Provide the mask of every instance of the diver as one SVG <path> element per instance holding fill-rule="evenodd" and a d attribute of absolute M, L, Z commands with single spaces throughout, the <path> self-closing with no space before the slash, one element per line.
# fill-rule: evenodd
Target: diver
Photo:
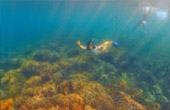
<path fill-rule="evenodd" d="M 107 52 L 109 47 L 113 46 L 117 47 L 118 46 L 118 42 L 114 41 L 105 41 L 103 44 L 99 45 L 94 45 L 93 41 L 88 41 L 87 46 L 86 47 L 82 45 L 81 45 L 80 41 L 77 41 L 77 45 L 82 49 L 85 50 L 89 50 L 96 55 L 102 53 L 103 52 Z"/>
<path fill-rule="evenodd" d="M 170 19 L 170 4 L 168 7 L 168 16 Z"/>
<path fill-rule="evenodd" d="M 139 21 L 137 25 L 133 28 L 133 31 L 137 28 L 141 26 L 145 27 L 144 28 L 144 32 L 147 33 L 146 29 L 146 25 L 147 23 L 145 19 L 143 19 Z"/>
<path fill-rule="evenodd" d="M 149 11 L 146 13 L 144 15 L 142 19 L 142 20 L 139 21 L 138 24 L 134 27 L 132 31 L 133 31 L 137 28 L 141 26 L 143 26 L 145 34 L 146 33 L 147 33 L 146 29 L 147 21 L 151 15 L 152 9 L 152 7 L 150 7 Z"/>

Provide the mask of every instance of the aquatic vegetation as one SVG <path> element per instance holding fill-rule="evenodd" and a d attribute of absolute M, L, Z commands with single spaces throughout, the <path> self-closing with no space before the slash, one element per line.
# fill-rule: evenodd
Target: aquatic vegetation
<path fill-rule="evenodd" d="M 100 81 L 102 84 L 109 84 L 107 83 L 111 82 L 111 77 L 114 77 L 114 73 L 115 75 L 117 73 L 117 69 L 115 69 L 114 65 L 113 65 L 106 63 L 101 63 L 101 64 L 96 70 L 96 74 L 94 74 L 93 79 Z"/>
<path fill-rule="evenodd" d="M 84 54 L 78 57 L 79 62 L 80 61 L 84 61 L 83 62 L 95 64 L 100 63 L 99 59 L 96 59 L 98 58 L 93 55 L 89 54 Z"/>
<path fill-rule="evenodd" d="M 71 71 L 78 72 L 93 72 L 95 68 L 96 67 L 92 64 L 87 62 L 88 63 L 77 63 L 73 64 L 70 68 Z"/>
<path fill-rule="evenodd" d="M 70 67 L 71 63 L 70 65 L 70 62 L 64 59 L 61 60 L 55 64 L 53 66 L 57 72 L 59 71 L 63 71 L 67 72 L 69 67 Z"/>
<path fill-rule="evenodd" d="M 47 42 L 45 46 L 44 45 L 43 50 L 44 48 L 51 51 L 52 52 L 56 52 L 56 51 L 61 53 L 61 47 L 57 45 L 59 45 L 60 44 L 61 46 L 61 42 L 58 42 L 58 40 L 54 40 L 50 42 Z"/>
<path fill-rule="evenodd" d="M 80 95 L 76 94 L 70 94 L 65 96 L 61 94 L 58 94 L 56 97 L 56 104 L 57 104 L 61 107 L 67 107 L 71 109 L 75 107 L 75 105 L 76 107 L 78 103 L 79 106 L 80 107 L 84 108 L 84 104 L 85 104 L 83 99 Z"/>
<path fill-rule="evenodd" d="M 26 81 L 24 85 L 28 87 L 34 86 L 38 86 L 39 85 L 42 83 L 42 78 L 39 76 L 34 76 L 32 77 L 31 77 Z"/>
<path fill-rule="evenodd" d="M 13 100 L 11 97 L 10 99 L 2 100 L 0 100 L 0 110 L 12 110 L 14 101 Z"/>
<path fill-rule="evenodd" d="M 88 77 L 86 73 L 75 73 L 77 74 L 72 74 L 71 76 L 71 80 L 70 80 L 72 85 L 72 89 L 73 93 L 76 93 L 86 85 L 89 81 L 90 77 Z"/>
<path fill-rule="evenodd" d="M 72 110 L 84 110 L 84 109 L 83 105 L 75 104 L 74 105 L 72 108 Z"/>
<path fill-rule="evenodd" d="M 99 80 L 105 83 L 109 78 L 108 74 L 102 73 L 101 74 Z"/>
<path fill-rule="evenodd" d="M 43 85 L 42 89 L 42 93 L 44 97 L 49 97 L 55 95 L 57 93 L 57 89 L 54 82 L 51 80 L 47 82 Z"/>
<path fill-rule="evenodd" d="M 70 78 L 73 80 L 84 80 L 84 82 L 91 79 L 89 74 L 86 72 L 83 72 L 79 73 L 75 73 L 70 75 Z"/>
<path fill-rule="evenodd" d="M 163 95 L 162 90 L 159 85 L 153 85 L 152 92 L 153 95 L 158 96 L 162 95 L 162 93 Z"/>
<path fill-rule="evenodd" d="M 24 82 L 25 82 L 25 77 L 21 74 L 21 70 L 19 69 L 15 69 L 17 70 L 11 70 L 6 73 L 1 79 L 1 83 L 4 85 L 4 89 L 7 91 L 8 95 L 8 97 L 13 96 L 19 93 L 20 93 L 20 91 Z"/>
<path fill-rule="evenodd" d="M 88 105 L 86 105 L 84 109 L 85 110 L 97 110 Z"/>
<path fill-rule="evenodd" d="M 34 96 L 43 96 L 42 93 L 42 87 L 30 87 L 28 88 L 23 88 L 21 92 L 21 96 L 33 97 Z"/>
<path fill-rule="evenodd" d="M 63 80 L 64 79 L 63 75 L 59 72 L 56 73 L 55 72 L 53 76 L 52 74 L 52 79 L 55 83 L 56 84 L 60 84 Z"/>
<path fill-rule="evenodd" d="M 0 78 L 2 78 L 5 72 L 1 69 L 0 70 Z"/>
<path fill-rule="evenodd" d="M 38 70 L 39 72 L 38 68 L 39 70 L 39 63 L 33 60 L 29 60 L 24 62 L 23 62 L 22 66 L 21 64 L 22 71 L 25 76 L 30 77 L 34 75 L 38 75 Z"/>
<path fill-rule="evenodd" d="M 160 105 L 152 102 L 168 102 L 169 100 L 164 93 L 161 87 L 165 81 L 156 82 L 156 77 L 152 77 L 151 71 L 144 69 L 138 72 L 136 68 L 141 68 L 144 66 L 139 62 L 135 62 L 136 65 L 124 66 L 131 60 L 138 59 L 136 58 L 127 59 L 131 57 L 126 55 L 126 50 L 122 49 L 112 48 L 108 52 L 95 56 L 85 52 L 83 53 L 77 49 L 70 49 L 66 46 L 60 48 L 60 53 L 56 53 L 55 47 L 58 45 L 54 43 L 50 50 L 42 50 L 34 51 L 33 55 L 27 56 L 27 59 L 20 60 L 21 66 L 18 66 L 17 69 L 7 71 L 3 69 L 0 69 L 1 86 L 0 91 L 0 99 L 5 98 L 14 97 L 14 108 L 17 110 L 84 110 L 127 110 L 135 109 L 142 110 L 146 110 L 146 105 L 148 110 L 160 109 Z M 150 87 L 148 83 L 150 80 L 153 85 Z M 43 49 L 47 49 L 51 48 L 46 45 Z M 131 72 L 131 68 L 135 68 L 132 70 L 135 72 Z M 62 54 L 62 57 L 57 56 Z M 166 79 L 166 84 L 168 81 Z"/>
<path fill-rule="evenodd" d="M 130 110 L 134 109 L 141 110 L 146 110 L 148 109 L 144 106 L 143 106 L 137 102 L 131 99 L 130 95 L 127 95 L 127 94 L 123 92 L 119 92 L 119 93 L 115 95 L 114 100 L 114 105 L 116 110 Z"/>
<path fill-rule="evenodd" d="M 45 62 L 55 62 L 59 60 L 61 58 L 57 55 L 52 53 L 51 51 L 47 50 L 43 50 L 36 52 L 33 57 L 36 61 Z"/>
<path fill-rule="evenodd" d="M 149 92 L 146 93 L 146 97 L 145 101 L 148 102 L 155 102 L 156 100 L 155 96 L 153 95 Z"/>
<path fill-rule="evenodd" d="M 0 90 L 0 100 L 3 99 L 5 99 L 7 96 L 7 92 L 1 89 Z"/>
<path fill-rule="evenodd" d="M 45 97 L 50 97 L 56 94 L 57 92 L 57 90 L 53 81 L 49 80 L 51 81 L 49 81 L 44 84 L 40 86 L 34 86 L 23 88 L 21 93 L 23 96 L 34 97 L 32 96 Z"/>
<path fill-rule="evenodd" d="M 116 91 L 114 92 L 119 91 L 127 92 L 130 87 L 126 80 L 122 78 L 117 78 L 117 81 L 116 79 L 111 87 L 113 88 L 113 91 Z"/>
<path fill-rule="evenodd" d="M 157 97 L 157 102 L 162 103 L 169 103 L 169 102 L 168 98 L 162 95 Z"/>
<path fill-rule="evenodd" d="M 47 80 L 51 79 L 52 74 L 51 76 L 51 74 L 55 72 L 55 68 L 53 66 L 46 62 L 41 63 L 34 61 L 30 60 L 32 61 L 27 61 L 24 63 L 23 63 L 21 67 L 22 71 L 23 74 L 28 77 L 39 75 L 41 76 L 43 81 L 49 81 Z"/>
<path fill-rule="evenodd" d="M 133 99 L 136 101 L 137 101 L 142 104 L 143 103 L 145 102 L 145 98 L 146 98 L 144 95 L 144 94 L 143 90 L 136 87 L 131 87 L 127 92 L 131 97 Z"/>
<path fill-rule="evenodd" d="M 72 87 L 72 83 L 73 82 L 69 81 L 66 80 L 62 82 L 58 87 L 59 94 L 60 93 L 65 94 L 66 95 L 73 92 Z"/>
<path fill-rule="evenodd" d="M 65 78 L 66 77 L 70 75 L 69 74 L 81 72 L 91 72 L 95 70 L 95 65 L 94 65 L 91 63 L 92 61 L 87 62 L 87 61 L 82 60 L 83 55 L 82 57 L 74 58 L 64 59 L 59 61 L 59 62 L 54 65 L 54 67 L 55 67 L 57 71 L 62 71 L 60 72 L 64 73 Z"/>
<path fill-rule="evenodd" d="M 150 110 L 161 110 L 161 106 L 157 103 L 150 103 L 149 105 L 148 103 L 147 109 Z"/>
<path fill-rule="evenodd" d="M 76 57 L 80 55 L 80 50 L 78 49 L 73 49 L 69 51 L 68 50 L 67 56 L 70 57 Z"/>
<path fill-rule="evenodd" d="M 29 97 L 25 100 L 24 101 L 20 106 L 18 106 L 14 105 L 14 107 L 18 110 L 32 110 L 40 108 L 47 108 L 45 109 L 50 108 L 52 107 L 52 105 L 47 99 L 42 97 L 42 98 L 37 97 L 29 98 Z"/>
<path fill-rule="evenodd" d="M 121 64 L 121 57 L 123 57 L 126 53 L 125 49 L 121 48 L 118 49 L 113 47 L 106 53 L 100 54 L 99 57 L 100 59 L 106 62 L 113 64 L 119 64 L 119 61 Z"/>
<path fill-rule="evenodd" d="M 152 94 L 155 99 L 156 102 L 163 103 L 168 103 L 169 101 L 167 97 L 165 97 L 162 91 L 162 90 L 158 84 L 154 85 L 153 86 L 150 94 Z"/>
<path fill-rule="evenodd" d="M 79 93 L 81 97 L 83 97 L 88 105 L 90 105 L 95 108 L 105 108 L 107 110 L 107 108 L 111 108 L 112 106 L 112 99 L 106 91 L 106 90 L 103 86 L 98 83 L 92 82 L 90 82 L 77 92 Z"/>
<path fill-rule="evenodd" d="M 11 69 L 17 69 L 21 64 L 20 60 L 16 58 L 17 59 L 9 59 L 1 60 L 0 63 L 0 69 L 2 69 L 6 71 L 10 70 Z"/>

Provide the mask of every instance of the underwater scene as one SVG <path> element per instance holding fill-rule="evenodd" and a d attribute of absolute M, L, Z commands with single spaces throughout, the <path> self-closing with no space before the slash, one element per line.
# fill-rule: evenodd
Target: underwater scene
<path fill-rule="evenodd" d="M 0 0 L 0 110 L 170 110 L 170 0 Z"/>

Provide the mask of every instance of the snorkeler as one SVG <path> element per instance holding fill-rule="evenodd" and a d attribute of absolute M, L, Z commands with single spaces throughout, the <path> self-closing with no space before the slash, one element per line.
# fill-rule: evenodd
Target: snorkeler
<path fill-rule="evenodd" d="M 168 7 L 168 16 L 170 19 L 170 4 Z"/>
<path fill-rule="evenodd" d="M 147 23 L 145 19 L 143 19 L 139 21 L 137 25 L 133 28 L 133 31 L 137 28 L 141 26 L 145 27 L 144 28 L 144 32 L 147 33 L 146 29 L 146 25 Z"/>
<path fill-rule="evenodd" d="M 82 49 L 85 50 L 89 50 L 93 53 L 95 54 L 99 54 L 103 52 L 107 52 L 109 47 L 111 47 L 113 45 L 117 47 L 118 46 L 118 42 L 114 41 L 106 41 L 102 44 L 97 46 L 98 45 L 94 45 L 93 41 L 89 41 L 87 44 L 87 47 L 86 47 L 82 45 L 81 45 L 80 41 L 77 41 L 77 45 Z"/>
<path fill-rule="evenodd" d="M 152 7 L 150 7 L 149 11 L 145 14 L 144 15 L 142 19 L 142 21 L 141 19 L 135 27 L 134 27 L 132 31 L 133 31 L 137 28 L 141 26 L 145 27 L 144 28 L 144 32 L 147 33 L 146 28 L 147 21 L 151 15 L 152 9 Z"/>

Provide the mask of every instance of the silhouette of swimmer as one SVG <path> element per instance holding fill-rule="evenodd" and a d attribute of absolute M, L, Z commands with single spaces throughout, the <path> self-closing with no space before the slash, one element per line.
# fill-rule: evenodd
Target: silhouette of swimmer
<path fill-rule="evenodd" d="M 170 19 L 170 4 L 168 7 L 168 16 Z"/>
<path fill-rule="evenodd" d="M 146 29 L 147 21 L 151 15 L 152 9 L 152 7 L 150 7 L 149 11 L 145 14 L 144 15 L 142 19 L 142 21 L 141 19 L 135 27 L 134 27 L 132 31 L 136 30 L 136 28 L 143 26 L 145 34 L 146 33 L 147 33 Z"/>
<path fill-rule="evenodd" d="M 144 28 L 144 32 L 147 33 L 146 28 L 146 24 L 147 24 L 146 20 L 140 20 L 137 25 L 133 28 L 133 31 L 137 29 L 135 28 L 139 28 L 137 27 L 143 26 Z"/>

